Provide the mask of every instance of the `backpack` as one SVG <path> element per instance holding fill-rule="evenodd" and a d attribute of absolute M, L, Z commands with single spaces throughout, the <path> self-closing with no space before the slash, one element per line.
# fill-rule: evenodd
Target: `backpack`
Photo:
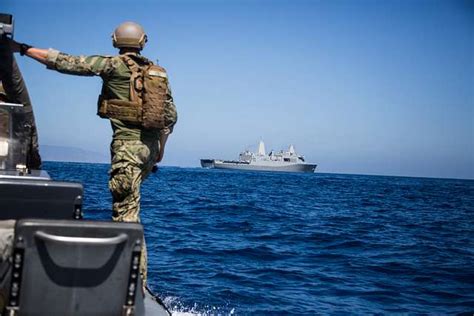
<path fill-rule="evenodd" d="M 136 124 L 146 129 L 163 129 L 173 125 L 176 118 L 176 109 L 173 103 L 168 101 L 171 94 L 169 90 L 167 74 L 164 68 L 152 63 L 140 65 L 130 57 L 126 55 L 120 55 L 119 57 L 131 71 L 130 82 L 130 100 L 126 101 L 115 99 L 105 100 L 102 95 L 99 98 L 98 116 L 105 118 L 115 118 L 129 123 Z"/>

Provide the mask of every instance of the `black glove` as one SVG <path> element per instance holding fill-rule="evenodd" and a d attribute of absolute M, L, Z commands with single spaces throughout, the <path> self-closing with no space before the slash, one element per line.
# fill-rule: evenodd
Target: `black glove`
<path fill-rule="evenodd" d="M 24 43 L 19 43 L 15 41 L 12 39 L 8 39 L 8 43 L 11 51 L 14 53 L 18 53 L 18 52 L 23 56 L 29 48 L 33 47 L 29 45 Z"/>
<path fill-rule="evenodd" d="M 21 56 L 25 55 L 28 49 L 32 48 L 32 46 L 24 43 L 21 43 L 20 46 L 20 54 Z"/>

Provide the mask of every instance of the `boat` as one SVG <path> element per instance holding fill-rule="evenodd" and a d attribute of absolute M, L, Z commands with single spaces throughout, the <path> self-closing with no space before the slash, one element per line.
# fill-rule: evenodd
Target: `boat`
<path fill-rule="evenodd" d="M 140 254 L 143 237 L 143 226 L 138 223 L 84 220 L 82 206 L 84 189 L 81 183 L 53 180 L 46 170 L 35 170 L 29 158 L 32 145 L 32 126 L 28 123 L 32 109 L 26 108 L 24 104 L 3 102 L 4 99 L 29 99 L 24 81 L 11 53 L 0 45 L 0 55 L 9 57 L 0 59 L 1 76 L 0 81 L 14 88 L 10 94 L 0 94 L 0 248 L 0 315 L 21 316 L 66 316 L 113 316 L 117 315 L 138 316 L 171 316 L 170 312 L 158 297 L 142 284 L 139 269 Z M 0 13 L 0 36 L 13 36 L 13 16 Z M 10 33 L 2 34 L 6 30 Z"/>
<path fill-rule="evenodd" d="M 279 152 L 270 151 L 268 155 L 266 153 L 264 141 L 260 140 L 257 153 L 246 150 L 240 153 L 238 160 L 203 159 L 200 160 L 202 168 L 215 169 L 240 170 L 251 171 L 265 171 L 288 172 L 297 172 L 314 173 L 314 172 L 318 164 L 310 164 L 305 162 L 304 156 L 297 154 L 293 145 L 290 145 L 287 151 L 280 150 Z"/>

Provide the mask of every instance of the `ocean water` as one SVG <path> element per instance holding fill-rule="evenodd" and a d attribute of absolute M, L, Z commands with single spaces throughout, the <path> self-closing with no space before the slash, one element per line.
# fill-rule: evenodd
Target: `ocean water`
<path fill-rule="evenodd" d="M 303 315 L 326 314 L 474 314 L 474 181 L 416 178 L 323 174 L 295 174 L 259 173 L 164 167 L 147 179 L 142 186 L 142 216 L 148 248 L 150 285 L 176 315 Z M 107 187 L 108 165 L 72 163 L 46 162 L 45 167 L 55 179 L 81 181 L 85 188 L 84 211 L 87 219 L 109 219 L 111 201 Z"/>

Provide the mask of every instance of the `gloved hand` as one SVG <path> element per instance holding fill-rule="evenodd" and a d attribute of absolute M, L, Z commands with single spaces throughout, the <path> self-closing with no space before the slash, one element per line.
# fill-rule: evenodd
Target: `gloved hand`
<path fill-rule="evenodd" d="M 10 48 L 10 50 L 14 53 L 18 53 L 18 52 L 23 56 L 29 48 L 33 47 L 29 45 L 24 43 L 19 43 L 12 39 L 8 39 L 8 44 Z"/>

